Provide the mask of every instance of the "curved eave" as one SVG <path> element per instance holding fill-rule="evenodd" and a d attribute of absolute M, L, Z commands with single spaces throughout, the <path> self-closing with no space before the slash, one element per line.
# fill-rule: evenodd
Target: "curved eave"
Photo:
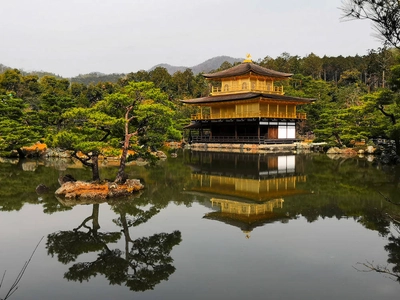
<path fill-rule="evenodd" d="M 316 101 L 316 99 L 302 98 L 282 95 L 261 93 L 248 93 L 238 94 L 215 96 L 211 96 L 193 99 L 183 100 L 180 101 L 186 104 L 203 105 L 221 102 L 237 101 L 244 100 L 249 100 L 257 98 L 268 100 L 295 102 L 299 104 L 306 104 L 311 103 Z"/>
<path fill-rule="evenodd" d="M 289 78 L 294 74 L 280 72 L 265 68 L 252 63 L 243 63 L 233 67 L 229 69 L 214 73 L 204 74 L 202 75 L 208 79 L 214 79 L 231 77 L 244 75 L 251 72 L 258 75 L 262 76 L 266 76 L 276 78 L 285 79 Z"/>

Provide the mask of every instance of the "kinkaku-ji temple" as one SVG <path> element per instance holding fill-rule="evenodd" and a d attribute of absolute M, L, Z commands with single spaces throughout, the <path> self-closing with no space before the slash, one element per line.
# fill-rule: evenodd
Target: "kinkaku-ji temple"
<path fill-rule="evenodd" d="M 284 198 L 293 197 L 310 193 L 311 192 L 298 186 L 306 182 L 306 177 L 302 171 L 302 167 L 296 164 L 296 155 L 279 155 L 275 154 L 267 155 L 208 152 L 192 152 L 187 162 L 192 170 L 192 185 L 186 188 L 186 192 L 204 196 L 209 199 L 213 212 L 207 213 L 203 218 L 222 222 L 240 228 L 248 238 L 251 231 L 256 227 L 275 222 L 285 222 L 294 216 L 289 216 L 284 209 Z"/>
<path fill-rule="evenodd" d="M 214 73 L 202 75 L 209 81 L 211 93 L 207 97 L 185 100 L 181 102 L 199 107 L 200 112 L 191 116 L 191 124 L 185 127 L 190 131 L 188 141 L 192 144 L 207 144 L 211 146 L 213 143 L 236 144 L 254 144 L 258 145 L 267 144 L 290 144 L 300 140 L 296 136 L 296 123 L 306 119 L 306 114 L 297 112 L 297 106 L 312 103 L 314 99 L 285 96 L 283 86 L 279 83 L 290 78 L 293 74 L 280 72 L 268 69 L 252 63 L 249 54 L 246 59 L 240 64 L 228 69 Z"/>

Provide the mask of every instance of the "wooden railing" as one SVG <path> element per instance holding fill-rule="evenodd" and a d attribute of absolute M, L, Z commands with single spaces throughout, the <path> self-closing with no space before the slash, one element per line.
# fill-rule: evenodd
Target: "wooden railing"
<path fill-rule="evenodd" d="M 283 86 L 274 86 L 270 85 L 256 84 L 255 86 L 249 87 L 244 89 L 240 87 L 241 88 L 229 88 L 227 89 L 223 87 L 218 87 L 212 86 L 211 95 L 233 94 L 237 93 L 250 92 L 256 92 L 274 94 L 284 95 L 283 88 Z"/>
<path fill-rule="evenodd" d="M 231 114 L 225 113 L 215 114 L 209 115 L 211 114 L 199 114 L 201 113 L 191 115 L 191 120 L 205 120 L 224 119 L 247 118 L 276 118 L 299 119 L 306 119 L 306 113 L 273 113 L 247 112 L 243 112 L 241 113 L 237 113 Z"/>

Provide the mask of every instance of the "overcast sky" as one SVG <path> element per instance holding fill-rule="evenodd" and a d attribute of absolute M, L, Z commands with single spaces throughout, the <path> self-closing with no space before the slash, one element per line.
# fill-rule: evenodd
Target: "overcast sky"
<path fill-rule="evenodd" d="M 106 73 L 125 73 L 146 70 L 159 63 L 190 67 L 216 56 L 226 55 L 241 58 L 250 53 L 254 61 L 269 56 L 275 58 L 284 52 L 303 57 L 312 52 L 320 56 L 334 56 L 365 55 L 369 49 L 375 49 L 381 46 L 380 41 L 375 37 L 369 21 L 341 21 L 341 0 L 250 0 L 243 1 L 233 0 L 60 0 L 0 0 L 0 63 L 15 68 L 23 69 L 27 71 L 38 70 L 48 71 L 65 77 L 69 77 L 96 71 Z"/>

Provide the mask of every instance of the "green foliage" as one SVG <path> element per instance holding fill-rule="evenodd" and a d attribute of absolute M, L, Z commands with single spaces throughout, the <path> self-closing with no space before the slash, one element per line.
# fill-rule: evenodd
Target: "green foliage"
<path fill-rule="evenodd" d="M 127 107 L 134 106 L 129 113 L 129 132 L 134 133 L 138 131 L 138 137 L 131 142 L 138 143 L 144 149 L 160 147 L 165 140 L 180 140 L 183 129 L 190 121 L 190 116 L 197 112 L 194 106 L 182 105 L 179 100 L 208 96 L 209 91 L 207 82 L 201 74 L 194 75 L 193 71 L 188 69 L 169 74 L 165 67 L 158 67 L 151 71 L 140 71 L 121 77 L 118 82 L 99 73 L 94 73 L 77 76 L 84 81 L 62 78 L 49 74 L 30 74 L 14 69 L 6 69 L 0 76 L 0 93 L 8 104 L 0 103 L 1 124 L 3 135 L 10 134 L 10 138 L 1 137 L 3 150 L 12 148 L 17 135 L 21 136 L 21 145 L 31 140 L 41 140 L 47 135 L 50 143 L 56 144 L 58 138 L 65 147 L 67 142 L 66 130 L 77 136 L 85 135 L 86 143 L 80 146 L 86 149 L 99 149 L 98 142 L 108 134 L 102 144 L 120 149 L 119 141 L 124 140 L 124 119 Z M 284 52 L 276 58 L 266 57 L 258 62 L 262 66 L 280 71 L 294 74 L 289 82 L 283 82 L 286 95 L 317 99 L 314 104 L 296 108 L 299 112 L 305 112 L 308 120 L 301 123 L 300 133 L 315 132 L 320 140 L 329 140 L 345 144 L 352 140 L 377 136 L 395 137 L 399 132 L 397 121 L 400 85 L 400 67 L 396 63 L 396 50 L 383 48 L 376 50 L 370 50 L 366 56 L 355 56 L 319 57 L 312 53 L 303 57 Z M 88 122 L 85 118 L 68 116 L 68 112 L 78 108 L 88 109 L 93 115 Z M 233 66 L 232 62 L 222 61 L 219 71 Z M 106 116 L 113 118 L 114 125 L 106 124 L 101 128 L 101 122 L 107 122 Z M 7 127 L 18 124 L 22 127 L 12 132 Z M 86 124 L 77 132 L 72 125 Z M 96 121 L 95 110 L 103 114 Z M 69 143 L 76 143 L 72 137 L 68 135 Z M 58 131 L 65 132 L 56 139 Z M 383 85 L 387 90 L 380 91 Z M 369 96 L 365 96 L 368 92 L 372 92 Z M 90 125 L 95 128 L 90 131 Z"/>
<path fill-rule="evenodd" d="M 99 83 L 109 82 L 112 83 L 116 83 L 125 75 L 123 74 L 114 73 L 112 74 L 105 74 L 97 72 L 90 72 L 92 73 L 85 74 L 81 74 L 75 77 L 71 78 L 71 82 L 74 83 L 82 85 L 87 86 L 91 84 L 95 85 Z"/>
<path fill-rule="evenodd" d="M 121 120 L 117 119 L 99 111 L 94 108 L 72 108 L 64 113 L 62 116 L 63 120 L 63 128 L 57 134 L 48 136 L 47 142 L 49 145 L 59 147 L 67 150 L 80 151 L 86 154 L 92 152 L 101 153 L 102 149 L 108 146 L 114 131 L 119 132 L 119 128 L 122 124 Z"/>
<path fill-rule="evenodd" d="M 133 119 L 129 122 L 130 132 L 138 131 L 138 139 L 136 140 L 138 144 L 146 146 L 144 149 L 161 147 L 164 142 L 168 139 L 175 139 L 180 140 L 181 136 L 174 121 L 176 120 L 176 105 L 170 101 L 167 95 L 158 88 L 156 88 L 154 83 L 150 82 L 135 82 L 131 81 L 119 92 L 108 95 L 104 100 L 97 103 L 95 108 L 116 118 L 124 119 L 127 106 L 133 105 L 129 115 Z M 122 138 L 122 132 L 120 136 Z"/>
<path fill-rule="evenodd" d="M 19 91 L 22 81 L 22 76 L 20 71 L 16 69 L 7 69 L 0 77 L 0 87 L 3 91 L 4 92 L 8 93 L 12 92 L 16 93 Z"/>
<path fill-rule="evenodd" d="M 348 70 L 344 71 L 340 77 L 340 81 L 339 79 L 338 84 L 340 86 L 347 86 L 357 84 L 359 84 L 361 80 L 361 72 L 356 69 L 350 69 L 352 70 Z"/>
<path fill-rule="evenodd" d="M 22 99 L 19 99 L 8 96 L 0 96 L 0 150 L 4 151 L 18 150 L 21 156 L 22 155 L 21 148 L 24 146 L 29 146 L 40 140 L 42 131 L 33 120 L 35 116 L 27 112 L 26 111 L 27 106 Z"/>

